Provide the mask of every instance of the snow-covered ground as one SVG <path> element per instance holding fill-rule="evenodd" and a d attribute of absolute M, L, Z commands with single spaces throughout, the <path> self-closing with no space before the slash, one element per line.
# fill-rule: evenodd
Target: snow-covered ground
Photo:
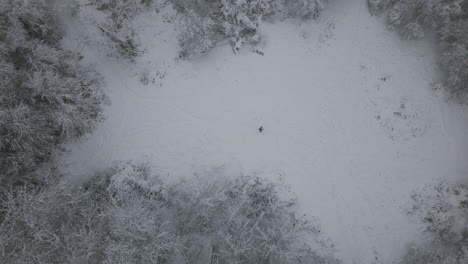
<path fill-rule="evenodd" d="M 429 40 L 403 41 L 394 33 L 387 30 L 382 19 L 369 15 L 365 0 L 331 0 L 318 20 L 305 22 L 289 21 L 263 25 L 264 57 L 246 47 L 235 56 L 229 46 L 220 47 L 205 55 L 187 61 L 177 60 L 177 33 L 167 17 L 143 18 L 137 22 L 146 52 L 134 65 L 119 65 L 101 60 L 96 66 L 106 79 L 106 91 L 113 103 L 106 111 L 107 120 L 86 141 L 69 146 L 70 152 L 61 162 L 76 177 L 108 166 L 115 160 L 145 160 L 154 164 L 162 175 L 177 177 L 201 173 L 215 167 L 225 167 L 226 171 L 272 177 L 282 176 L 297 194 L 302 210 L 320 219 L 325 236 L 330 237 L 344 263 L 390 263 L 400 255 L 407 243 L 417 239 L 417 224 L 405 214 L 411 192 L 438 179 L 456 180 L 468 173 L 466 158 L 468 154 L 468 116 L 462 107 L 446 102 L 432 90 L 430 84 L 438 78 L 434 51 Z M 141 83 L 142 71 L 150 78 L 148 86 Z M 262 134 L 257 130 L 260 126 L 265 128 Z"/>

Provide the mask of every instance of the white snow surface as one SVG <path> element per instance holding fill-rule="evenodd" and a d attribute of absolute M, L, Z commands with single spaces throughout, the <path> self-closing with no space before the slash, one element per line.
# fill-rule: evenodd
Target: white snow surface
<path fill-rule="evenodd" d="M 401 40 L 396 33 L 386 30 L 383 19 L 369 16 L 365 0 L 331 0 L 317 21 L 286 21 L 262 25 L 264 57 L 251 51 L 252 47 L 246 47 L 236 56 L 227 44 L 201 56 L 187 60 L 177 60 L 177 32 L 168 14 L 162 13 L 136 21 L 143 47 L 148 51 L 133 64 L 119 64 L 87 50 L 82 51 L 88 61 L 94 62 L 106 81 L 106 91 L 113 104 L 106 109 L 106 121 L 84 141 L 68 146 L 70 152 L 61 159 L 64 169 L 77 178 L 96 170 L 105 168 L 117 160 L 146 160 L 155 166 L 160 174 L 175 178 L 205 172 L 214 167 L 223 167 L 231 173 L 253 174 L 274 178 L 281 176 L 298 196 L 301 210 L 320 219 L 323 232 L 335 245 L 339 257 L 346 263 L 391 263 L 398 260 L 408 243 L 417 240 L 420 233 L 417 222 L 406 215 L 405 210 L 409 205 L 411 191 L 441 179 L 458 180 L 467 175 L 468 137 L 468 117 L 463 107 L 448 102 L 431 90 L 431 83 L 437 80 L 438 71 L 434 47 L 429 39 L 417 41 Z M 147 72 L 151 80 L 147 86 L 140 82 L 141 72 Z M 76 43 L 71 33 L 68 44 Z M 260 126 L 264 126 L 263 134 L 257 130 Z"/>

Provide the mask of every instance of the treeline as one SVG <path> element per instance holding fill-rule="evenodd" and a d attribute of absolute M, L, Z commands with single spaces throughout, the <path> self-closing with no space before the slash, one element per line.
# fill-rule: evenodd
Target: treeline
<path fill-rule="evenodd" d="M 73 141 L 90 132 L 102 118 L 102 106 L 108 101 L 101 88 L 102 84 L 101 77 L 93 69 L 81 64 L 79 54 L 61 48 L 62 31 L 50 0 L 0 0 L 0 184 L 2 190 L 30 184 L 39 185 L 47 180 L 34 172 L 50 161 L 51 156 L 55 150 L 65 143 Z"/>
<path fill-rule="evenodd" d="M 32 263 L 36 264 L 67 263 L 110 263 L 114 264 L 145 263 L 215 263 L 226 264 L 243 263 L 247 264 L 270 263 L 321 263 L 325 264 L 340 263 L 332 255 L 332 247 L 319 238 L 320 228 L 312 219 L 297 213 L 296 200 L 283 184 L 256 177 L 243 176 L 231 178 L 223 177 L 215 173 L 170 184 L 151 172 L 147 166 L 128 163 L 118 163 L 113 168 L 95 175 L 79 186 L 64 183 L 33 191 L 20 191 L 6 199 L 4 220 L 0 225 L 0 263 Z"/>
<path fill-rule="evenodd" d="M 422 38 L 427 30 L 437 32 L 438 43 L 440 48 L 440 63 L 446 74 L 445 80 L 437 85 L 436 88 L 445 89 L 450 92 L 452 98 L 463 103 L 468 103 L 468 0 L 368 0 L 370 11 L 373 14 L 378 14 L 384 11 L 388 11 L 388 27 L 399 32 L 406 38 Z"/>
<path fill-rule="evenodd" d="M 180 35 L 181 56 L 185 57 L 195 54 L 203 53 L 214 47 L 219 43 L 227 40 L 232 47 L 234 52 L 238 52 L 243 45 L 248 44 L 256 44 L 261 41 L 261 38 L 259 26 L 262 21 L 270 21 L 279 20 L 287 18 L 312 19 L 318 16 L 323 7 L 323 0 L 242 0 L 234 1 L 226 0 L 204 1 L 194 1 L 174 0 L 173 4 L 175 8 L 182 16 L 183 26 L 187 29 Z"/>
<path fill-rule="evenodd" d="M 173 23 L 178 23 L 181 31 L 179 37 L 180 57 L 185 58 L 198 54 L 205 53 L 222 42 L 228 42 L 236 53 L 244 44 L 257 44 L 261 39 L 258 25 L 263 21 L 273 21 L 292 17 L 302 19 L 316 18 L 319 14 L 326 0 L 203 0 L 196 1 L 178 0 L 145 0 L 137 1 L 115 0 L 76 0 L 74 7 L 76 16 L 80 18 L 80 13 L 85 14 L 91 9 L 96 9 L 101 12 L 102 17 L 96 20 L 96 25 L 104 36 L 108 39 L 107 46 L 108 51 L 111 56 L 132 59 L 144 52 L 139 49 L 138 32 L 131 25 L 136 16 L 146 13 L 158 12 L 167 7 L 173 8 L 178 15 Z M 90 16 L 85 16 L 86 21 Z"/>

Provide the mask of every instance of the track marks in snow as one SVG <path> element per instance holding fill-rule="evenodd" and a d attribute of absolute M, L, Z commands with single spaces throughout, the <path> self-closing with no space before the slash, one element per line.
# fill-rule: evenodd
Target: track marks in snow
<path fill-rule="evenodd" d="M 335 36 L 335 32 L 336 24 L 333 18 L 327 22 L 323 28 L 321 33 L 318 36 L 318 47 L 320 48 L 324 46 L 330 46 L 330 41 L 335 40 L 336 40 Z"/>
<path fill-rule="evenodd" d="M 370 100 L 369 104 L 374 114 L 374 118 L 390 139 L 396 141 L 404 141 L 423 136 L 426 132 L 431 127 L 432 121 L 430 105 L 426 101 L 415 99 L 408 99 L 402 96 L 399 101 L 391 100 L 384 96 L 378 97 L 378 93 L 368 100 Z"/>

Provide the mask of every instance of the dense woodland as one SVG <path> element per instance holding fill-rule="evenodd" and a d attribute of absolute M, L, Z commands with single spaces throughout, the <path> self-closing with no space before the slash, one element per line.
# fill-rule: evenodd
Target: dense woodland
<path fill-rule="evenodd" d="M 261 42 L 259 23 L 287 19 L 315 19 L 326 5 L 324 0 L 207 0 L 203 1 L 175 0 L 78 0 L 60 4 L 52 0 L 0 0 L 0 263 L 340 263 L 333 255 L 333 247 L 320 238 L 320 227 L 313 218 L 297 214 L 295 198 L 282 183 L 248 176 L 230 178 L 218 177 L 216 170 L 205 177 L 193 177 L 170 184 L 154 173 L 145 165 L 121 162 L 105 171 L 97 172 L 83 183 L 71 184 L 54 165 L 54 155 L 61 152 L 64 144 L 78 140 L 95 129 L 104 118 L 102 111 L 109 102 L 102 89 L 105 84 L 97 71 L 83 62 L 80 54 L 63 48 L 61 41 L 64 33 L 59 14 L 66 8 L 79 21 L 83 11 L 92 8 L 100 17 L 93 25 L 105 40 L 109 58 L 130 62 L 141 54 L 138 42 L 138 29 L 132 27 L 131 21 L 144 12 L 155 12 L 169 5 L 177 12 L 177 21 L 185 30 L 179 35 L 179 51 L 182 59 L 208 52 L 215 46 L 228 42 L 236 54 L 244 45 Z M 425 32 L 435 32 L 440 46 L 440 64 L 447 77 L 433 87 L 446 91 L 450 98 L 460 103 L 466 103 L 468 94 L 468 0 L 369 0 L 369 10 L 373 15 L 388 15 L 388 27 L 401 33 L 403 38 L 423 38 Z M 415 193 L 411 198 L 414 206 L 408 213 L 425 224 L 429 239 L 427 243 L 409 248 L 401 257 L 401 263 L 431 263 L 460 264 L 468 262 L 468 187 L 442 184 L 433 187 L 432 196 Z M 318 246 L 328 253 L 324 254 L 314 249 Z M 287 193 L 291 198 L 285 198 L 279 193 Z"/>

